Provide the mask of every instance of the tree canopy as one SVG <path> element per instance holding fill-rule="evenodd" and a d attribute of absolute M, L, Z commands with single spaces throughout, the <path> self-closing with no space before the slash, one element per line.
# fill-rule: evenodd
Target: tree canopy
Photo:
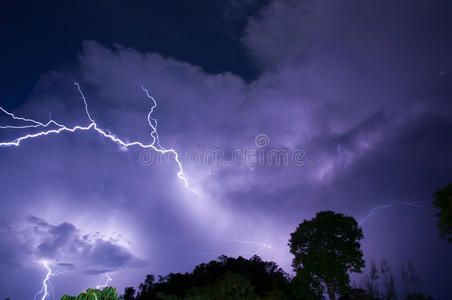
<path fill-rule="evenodd" d="M 440 210 L 434 215 L 438 217 L 438 222 L 437 226 L 439 231 L 439 236 L 449 242 L 452 242 L 452 184 L 450 184 L 445 187 L 436 191 L 433 195 L 434 199 L 433 203 L 434 207 Z"/>
<path fill-rule="evenodd" d="M 336 298 L 336 293 L 343 294 L 348 293 L 350 280 L 349 272 L 360 272 L 365 264 L 361 248 L 360 241 L 363 237 L 362 230 L 354 218 L 330 211 L 319 212 L 312 220 L 304 220 L 291 235 L 289 242 L 290 250 L 294 257 L 292 265 L 297 274 L 303 274 L 310 277 L 312 282 L 316 282 L 323 283 L 331 300 Z M 322 288 L 322 285 L 316 284 L 318 288 Z"/>
<path fill-rule="evenodd" d="M 365 264 L 360 242 L 363 237 L 362 230 L 354 218 L 330 211 L 319 212 L 312 220 L 304 220 L 290 236 L 289 243 L 290 251 L 294 256 L 292 263 L 295 273 L 291 276 L 286 273 L 274 262 L 264 261 L 257 255 L 250 258 L 221 256 L 215 260 L 197 265 L 191 273 L 171 273 L 166 276 L 159 276 L 158 280 L 151 274 L 147 275 L 144 282 L 139 285 L 138 292 L 132 287 L 125 288 L 122 299 L 127 300 L 325 300 L 325 291 L 331 299 L 336 299 L 336 295 L 340 295 L 339 300 L 433 300 L 422 293 L 422 282 L 411 262 L 401 266 L 401 276 L 405 289 L 401 297 L 398 297 L 394 278 L 388 262 L 383 258 L 379 266 L 372 262 L 362 286 L 350 285 L 350 272 L 360 272 Z M 102 290 L 89 289 L 76 297 L 64 295 L 62 299 L 117 299 L 116 290 L 110 286 Z"/>
<path fill-rule="evenodd" d="M 144 283 L 140 285 L 139 291 L 136 299 L 265 299 L 270 295 L 277 293 L 282 294 L 289 290 L 289 277 L 276 263 L 262 261 L 260 257 L 254 256 L 249 259 L 241 257 L 235 258 L 224 256 L 220 256 L 218 260 L 214 260 L 208 263 L 204 263 L 196 266 L 193 272 L 184 274 L 178 273 L 159 278 L 158 282 L 154 282 L 154 276 L 148 275 Z M 290 299 L 284 296 L 276 299 Z"/>

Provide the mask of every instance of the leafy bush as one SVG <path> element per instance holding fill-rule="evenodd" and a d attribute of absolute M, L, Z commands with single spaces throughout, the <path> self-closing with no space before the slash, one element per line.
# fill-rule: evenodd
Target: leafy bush
<path fill-rule="evenodd" d="M 75 297 L 66 295 L 62 296 L 61 300 L 121 300 L 118 295 L 116 289 L 112 287 L 105 287 L 102 291 L 98 289 L 89 289 L 86 291 L 81 293 L 77 296 Z"/>

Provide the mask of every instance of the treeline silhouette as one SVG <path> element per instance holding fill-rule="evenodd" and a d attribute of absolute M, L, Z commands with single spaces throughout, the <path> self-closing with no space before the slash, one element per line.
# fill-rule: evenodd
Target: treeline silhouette
<path fill-rule="evenodd" d="M 147 275 L 145 280 L 139 287 L 137 291 L 132 287 L 126 288 L 123 296 L 124 300 L 155 299 L 163 300 L 170 299 L 195 299 L 199 300 L 210 299 L 251 299 L 255 300 L 264 299 L 272 300 L 287 299 L 325 299 L 324 295 L 316 294 L 315 290 L 309 288 L 309 284 L 298 276 L 291 277 L 273 262 L 262 261 L 260 257 L 254 256 L 249 259 L 241 257 L 236 258 L 221 256 L 216 260 L 196 266 L 193 272 L 183 274 L 177 273 L 161 277 L 156 281 L 154 275 Z M 394 278 L 387 262 L 383 259 L 380 268 L 373 261 L 369 273 L 364 275 L 364 280 L 357 286 L 351 287 L 347 293 L 339 297 L 339 300 L 384 300 L 388 299 L 419 300 L 432 300 L 433 298 L 422 294 L 421 282 L 411 262 L 402 266 L 402 293 L 399 298 L 396 291 Z"/>
<path fill-rule="evenodd" d="M 361 273 L 365 265 L 360 243 L 363 236 L 362 230 L 354 218 L 330 211 L 319 212 L 312 220 L 304 220 L 291 235 L 289 240 L 290 252 L 294 255 L 292 263 L 294 275 L 289 275 L 274 262 L 263 261 L 257 254 L 249 259 L 221 256 L 216 260 L 196 266 L 191 273 L 172 273 L 166 276 L 159 276 L 158 280 L 152 275 L 147 275 L 145 281 L 139 285 L 138 289 L 131 287 L 126 288 L 123 296 L 124 300 L 247 300 L 277 300 L 281 299 L 306 300 L 321 300 L 327 297 L 332 300 L 430 300 L 434 299 L 422 293 L 422 282 L 411 262 L 401 266 L 401 277 L 402 281 L 401 295 L 398 295 L 393 274 L 388 263 L 384 258 L 379 264 L 371 262 L 368 274 L 364 275 L 360 283 L 351 284 L 350 277 L 351 272 Z"/>
<path fill-rule="evenodd" d="M 327 298 L 334 300 L 433 300 L 433 298 L 424 294 L 422 290 L 422 281 L 419 277 L 413 264 L 409 261 L 401 266 L 401 287 L 397 289 L 391 268 L 385 258 L 378 264 L 371 261 L 369 270 L 360 283 L 351 284 L 350 273 L 361 273 L 365 265 L 360 241 L 363 237 L 363 232 L 354 218 L 330 211 L 319 212 L 312 220 L 304 220 L 290 236 L 289 243 L 290 251 L 293 256 L 292 265 L 294 272 L 292 276 L 283 271 L 275 262 L 267 262 L 255 255 L 249 259 L 221 256 L 216 260 L 196 266 L 192 272 L 183 274 L 175 272 L 157 279 L 152 275 L 147 275 L 145 281 L 139 285 L 138 291 L 133 287 L 127 287 L 122 298 L 126 300 L 302 300 L 321 300 Z M 439 236 L 446 241 L 452 243 L 452 183 L 433 193 L 433 205 L 437 210 L 438 228 Z M 102 290 L 89 289 L 75 297 L 66 295 L 61 299 L 89 300 L 94 299 L 117 300 L 116 289 L 107 287 Z"/>
<path fill-rule="evenodd" d="M 271 295 L 275 297 L 285 292 L 291 288 L 289 276 L 273 262 L 264 262 L 257 256 L 247 259 L 241 257 L 233 258 L 225 256 L 221 256 L 218 260 L 196 266 L 193 272 L 184 274 L 176 273 L 161 277 L 156 283 L 153 275 L 148 275 L 145 280 L 139 287 L 138 296 L 134 297 L 134 288 L 126 288 L 125 292 L 124 299 L 237 299 L 258 299 L 257 296 Z"/>

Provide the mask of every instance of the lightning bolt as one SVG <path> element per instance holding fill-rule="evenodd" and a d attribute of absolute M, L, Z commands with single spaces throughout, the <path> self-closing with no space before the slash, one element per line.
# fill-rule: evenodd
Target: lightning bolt
<path fill-rule="evenodd" d="M 152 114 L 157 105 L 157 101 L 152 97 L 147 89 L 142 86 L 141 87 L 145 94 L 152 102 L 152 106 L 147 118 L 148 123 L 151 128 L 152 144 L 146 144 L 138 141 L 128 142 L 121 139 L 99 127 L 89 112 L 87 100 L 78 82 L 74 82 L 83 101 L 85 113 L 90 122 L 88 125 L 77 125 L 73 127 L 68 127 L 51 119 L 46 124 L 33 119 L 19 117 L 1 107 L 0 106 L 0 111 L 17 121 L 22 121 L 30 124 L 21 126 L 14 126 L 10 125 L 6 126 L 0 126 L 0 129 L 14 129 L 37 128 L 44 128 L 44 130 L 36 133 L 25 135 L 8 142 L 0 142 L 0 147 L 20 146 L 23 141 L 49 135 L 65 132 L 75 133 L 77 131 L 85 131 L 94 130 L 104 137 L 121 146 L 127 148 L 135 146 L 145 149 L 150 149 L 162 154 L 170 154 L 174 156 L 178 169 L 177 176 L 183 183 L 185 188 L 198 195 L 200 194 L 191 188 L 187 179 L 184 174 L 184 170 L 177 151 L 173 149 L 168 149 L 161 146 L 157 129 L 158 125 L 157 119 L 152 118 Z M 52 129 L 48 128 L 52 125 Z"/>
<path fill-rule="evenodd" d="M 421 207 L 420 203 L 418 202 L 411 202 L 397 201 L 393 201 L 393 202 L 383 205 L 377 206 L 371 209 L 365 217 L 360 220 L 358 224 L 361 225 L 364 223 L 371 217 L 378 214 L 378 211 L 390 208 L 394 205 L 396 204 L 406 206 L 417 208 Z"/>
<path fill-rule="evenodd" d="M 43 295 L 42 296 L 41 300 L 45 300 L 47 296 L 52 295 L 54 299 L 54 294 L 52 285 L 50 281 L 50 278 L 55 277 L 60 274 L 68 272 L 66 271 L 52 271 L 47 261 L 41 261 L 40 263 L 47 271 L 46 275 L 42 282 L 42 287 L 39 291 L 35 293 L 35 295 L 33 299 L 36 300 L 39 295 Z M 51 292 L 49 291 L 49 287 L 53 291 Z"/>
<path fill-rule="evenodd" d="M 47 272 L 45 277 L 43 281 L 42 282 L 42 287 L 35 295 L 33 299 L 36 300 L 38 296 L 38 295 L 42 295 L 42 296 L 41 300 L 45 300 L 45 299 L 49 294 L 48 290 L 49 288 L 49 281 L 51 277 L 56 276 L 56 273 L 53 273 L 50 267 L 49 266 L 47 261 L 42 261 L 41 264 L 46 268 Z"/>
<path fill-rule="evenodd" d="M 273 249 L 273 246 L 268 244 L 258 242 L 254 241 L 246 240 L 234 239 L 231 239 L 227 240 L 223 240 L 227 242 L 236 243 L 249 244 L 257 246 L 261 248 L 269 249 Z"/>
<path fill-rule="evenodd" d="M 99 289 L 107 287 L 109 283 L 113 280 L 109 274 L 110 273 L 104 273 L 104 274 L 107 278 L 104 284 L 98 285 L 97 284 L 96 289 Z"/>

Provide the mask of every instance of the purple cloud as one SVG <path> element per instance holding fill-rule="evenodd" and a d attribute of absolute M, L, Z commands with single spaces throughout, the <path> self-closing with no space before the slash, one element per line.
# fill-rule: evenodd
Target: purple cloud
<path fill-rule="evenodd" d="M 159 102 L 152 116 L 158 119 L 160 144 L 179 151 L 189 182 L 202 196 L 187 191 L 177 176 L 177 169 L 168 156 L 157 155 L 160 163 L 142 164 L 140 148 L 122 148 L 93 131 L 45 137 L 24 143 L 20 148 L 0 148 L 2 190 L 0 210 L 8 213 L 2 214 L 0 237 L 1 271 L 34 269 L 33 280 L 39 286 L 39 267 L 28 264 L 44 258 L 54 261 L 62 267 L 83 272 L 66 272 L 54 284 L 57 293 L 74 293 L 93 283 L 84 277 L 114 271 L 113 281 L 119 288 L 140 283 L 147 273 L 162 274 L 187 271 L 197 264 L 221 255 L 251 255 L 257 252 L 266 259 L 274 259 L 289 272 L 291 259 L 286 245 L 289 235 L 303 219 L 312 217 L 317 211 L 330 209 L 349 214 L 360 220 L 375 208 L 394 202 L 420 203 L 420 208 L 395 205 L 368 218 L 363 225 L 365 254 L 369 260 L 386 257 L 396 270 L 401 262 L 411 257 L 424 277 L 426 291 L 434 296 L 451 293 L 445 279 L 450 269 L 450 249 L 436 237 L 430 193 L 451 179 L 450 111 L 450 56 L 443 45 L 450 45 L 450 36 L 434 33 L 438 25 L 432 20 L 416 32 L 418 21 L 427 19 L 425 3 L 417 2 L 403 19 L 397 12 L 407 5 L 406 0 L 392 7 L 367 1 L 351 1 L 346 7 L 334 1 L 271 1 L 258 16 L 250 19 L 242 40 L 263 72 L 250 84 L 234 74 L 208 74 L 198 67 L 153 53 L 117 46 L 112 49 L 93 41 L 85 41 L 77 69 L 43 74 L 28 101 L 14 112 L 45 122 L 49 117 L 68 125 L 89 124 L 79 95 L 72 82 L 78 80 L 87 98 L 92 116 L 101 127 L 126 140 L 152 141 L 146 115 L 152 105 L 141 89 L 142 84 Z M 190 164 L 184 154 L 221 150 L 227 159 L 244 146 L 251 151 L 303 151 L 303 164 L 205 165 Z M 262 148 L 254 142 L 257 135 L 267 135 L 270 143 Z M 1 131 L 2 139 L 9 140 L 26 131 Z M 379 26 L 378 15 L 386 16 L 387 24 Z M 14 295 L 13 289 L 0 284 L 0 289 Z M 15 221 L 31 215 L 17 227 Z M 70 279 L 75 282 L 67 287 L 63 282 Z"/>

